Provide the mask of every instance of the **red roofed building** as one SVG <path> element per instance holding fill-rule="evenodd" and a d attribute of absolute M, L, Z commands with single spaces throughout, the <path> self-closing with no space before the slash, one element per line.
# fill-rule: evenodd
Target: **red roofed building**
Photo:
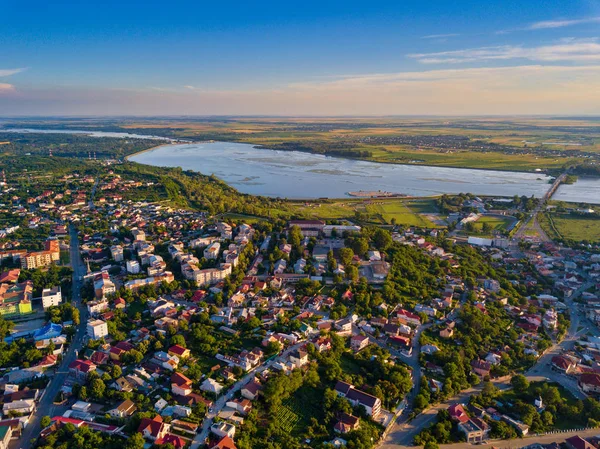
<path fill-rule="evenodd" d="M 168 354 L 170 355 L 179 357 L 180 359 L 189 358 L 190 356 L 190 350 L 179 345 L 172 345 L 168 350 Z"/>
<path fill-rule="evenodd" d="M 452 405 L 448 408 L 448 412 L 452 420 L 457 421 L 455 422 L 465 423 L 469 421 L 469 417 L 461 404 L 454 404 L 456 405 Z"/>
<path fill-rule="evenodd" d="M 573 369 L 575 365 L 573 361 L 566 357 L 558 355 L 560 356 L 554 356 L 551 361 L 553 369 L 563 372 L 567 373 Z"/>
<path fill-rule="evenodd" d="M 6 272 L 0 273 L 0 284 L 3 283 L 11 283 L 16 284 L 18 280 L 20 273 L 20 269 L 13 269 Z"/>
<path fill-rule="evenodd" d="M 401 309 L 401 310 L 397 312 L 397 317 L 400 323 L 405 324 L 411 324 L 417 326 L 421 325 L 421 320 L 419 316 L 415 314 L 404 309 Z"/>
<path fill-rule="evenodd" d="M 566 445 L 570 449 L 595 449 L 594 445 L 593 445 L 586 440 L 576 435 L 565 440 Z"/>
<path fill-rule="evenodd" d="M 142 433 L 145 438 L 154 441 L 164 438 L 170 428 L 169 424 L 164 423 L 160 415 L 156 415 L 153 419 L 143 418 L 138 428 L 138 432 Z"/>
<path fill-rule="evenodd" d="M 85 380 L 89 373 L 96 370 L 96 365 L 89 360 L 85 360 L 77 359 L 69 365 L 69 371 L 71 375 L 80 380 Z"/>
<path fill-rule="evenodd" d="M 176 435 L 170 433 L 166 433 L 164 437 L 156 439 L 155 442 L 156 445 L 166 444 L 171 443 L 175 448 L 176 449 L 181 449 L 185 447 L 186 443 L 186 441 L 180 437 Z"/>
<path fill-rule="evenodd" d="M 225 436 L 209 449 L 237 449 L 237 447 L 234 442 L 233 439 L 228 436 Z"/>
<path fill-rule="evenodd" d="M 180 373 L 173 373 L 171 377 L 171 389 L 173 393 L 177 395 L 186 396 L 192 393 L 192 381 L 184 375 Z"/>
<path fill-rule="evenodd" d="M 474 372 L 480 376 L 484 377 L 489 375 L 490 374 L 491 364 L 488 362 L 481 360 L 473 360 L 471 364 L 473 371 Z"/>
<path fill-rule="evenodd" d="M 595 373 L 585 373 L 579 376 L 579 384 L 583 391 L 587 393 L 600 393 L 600 375 Z"/>

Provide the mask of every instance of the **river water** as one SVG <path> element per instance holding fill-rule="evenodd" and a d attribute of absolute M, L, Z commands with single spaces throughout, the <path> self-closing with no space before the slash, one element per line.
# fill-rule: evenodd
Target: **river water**
<path fill-rule="evenodd" d="M 338 198 L 345 197 L 349 191 L 384 191 L 415 196 L 435 195 L 445 193 L 453 194 L 467 192 L 482 195 L 512 196 L 516 194 L 540 197 L 549 189 L 549 178 L 542 174 L 406 165 L 387 164 L 346 159 L 293 151 L 278 151 L 256 148 L 248 144 L 215 142 L 213 143 L 166 145 L 130 157 L 131 161 L 156 166 L 179 167 L 200 172 L 207 175 L 213 174 L 244 193 L 286 198 L 317 198 L 321 197 Z"/>
<path fill-rule="evenodd" d="M 523 195 L 541 197 L 549 189 L 549 178 L 542 174 L 410 165 L 386 164 L 325 156 L 293 151 L 286 152 L 255 148 L 249 144 L 221 142 L 167 145 L 130 157 L 132 161 L 156 166 L 179 167 L 200 172 L 207 175 L 213 174 L 244 193 L 276 197 L 299 198 L 342 198 L 352 191 L 385 191 L 414 196 L 465 193 L 499 196 Z M 600 178 L 581 178 L 573 185 L 561 185 L 553 197 L 558 200 L 600 204 Z M 95 137 L 103 137 L 162 140 L 166 142 L 174 142 L 171 138 L 120 132 L 38 129 L 5 129 L 0 127 L 0 132 L 30 133 L 83 134 Z"/>

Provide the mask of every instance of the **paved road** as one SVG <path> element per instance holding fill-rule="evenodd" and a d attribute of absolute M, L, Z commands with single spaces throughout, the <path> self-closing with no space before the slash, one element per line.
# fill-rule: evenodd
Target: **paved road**
<path fill-rule="evenodd" d="M 585 326 L 585 319 L 574 300 L 590 287 L 593 283 L 586 283 L 572 295 L 568 303 L 571 319 L 571 323 L 568 333 L 560 343 L 554 345 L 545 352 L 531 369 L 524 374 L 531 381 L 554 381 L 569 390 L 575 397 L 583 399 L 587 396 L 580 390 L 574 378 L 556 372 L 551 369 L 551 360 L 554 356 L 572 348 L 583 333 L 588 332 L 594 335 L 600 334 L 596 326 Z M 393 428 L 386 437 L 380 448 L 387 449 L 406 447 L 413 447 L 413 439 L 420 431 L 434 422 L 438 411 L 445 409 L 454 404 L 468 402 L 470 396 L 480 391 L 483 385 L 481 385 L 462 392 L 457 396 L 445 402 L 434 406 L 424 411 L 408 424 L 406 416 L 395 423 Z M 494 381 L 495 385 L 501 389 L 509 389 L 509 378 Z M 445 449 L 464 449 L 472 445 L 460 444 L 444 445 Z M 501 441 L 500 447 L 510 447 L 511 441 Z M 557 441 L 557 434 L 548 437 L 548 442 Z M 600 434 L 599 429 L 590 435 Z M 525 446 L 520 444 L 515 447 Z M 579 330 L 582 325 L 583 329 Z"/>
<path fill-rule="evenodd" d="M 41 430 L 40 421 L 42 417 L 47 415 L 52 416 L 55 409 L 53 402 L 56 396 L 64 384 L 68 374 L 68 367 L 77 357 L 77 353 L 82 347 L 85 340 L 87 316 L 87 309 L 81 303 L 81 282 L 78 277 L 86 273 L 86 269 L 80 256 L 79 249 L 79 243 L 76 228 L 71 224 L 70 233 L 70 248 L 71 264 L 73 271 L 72 301 L 78 308 L 80 312 L 80 324 L 77 329 L 69 348 L 63 356 L 62 361 L 58 368 L 56 373 L 50 381 L 37 407 L 36 411 L 32 414 L 28 425 L 22 434 L 18 447 L 23 448 L 28 448 L 33 447 L 32 439 L 37 439 Z"/>
<path fill-rule="evenodd" d="M 393 430 L 389 432 L 384 441 L 379 447 L 381 449 L 397 449 L 403 447 L 412 447 L 414 438 L 421 430 L 434 422 L 437 416 L 437 413 L 441 410 L 447 409 L 450 405 L 467 403 L 471 395 L 479 393 L 482 389 L 484 384 L 482 382 L 480 385 L 467 389 L 445 402 L 431 407 L 426 410 L 410 422 L 397 422 Z M 499 379 L 492 381 L 499 389 L 504 390 L 510 388 L 509 377 Z"/>
<path fill-rule="evenodd" d="M 579 431 L 574 431 L 544 435 L 539 436 L 533 435 L 522 438 L 507 440 L 496 441 L 492 443 L 475 446 L 467 443 L 463 443 L 440 445 L 440 449 L 471 449 L 475 448 L 480 449 L 489 449 L 493 448 L 504 449 L 514 449 L 523 447 L 534 443 L 545 444 L 555 442 L 560 443 L 564 442 L 567 438 L 577 435 L 583 438 L 592 437 L 600 434 L 600 429 L 594 429 Z"/>
<path fill-rule="evenodd" d="M 538 204 L 529 217 L 519 228 L 515 233 L 513 238 L 516 240 L 522 240 L 526 231 L 530 226 L 538 235 L 538 239 L 543 242 L 547 242 L 551 241 L 538 223 L 537 218 L 538 214 L 546 203 L 551 197 L 559 186 L 564 180 L 568 173 L 564 173 L 557 177 L 547 192 L 538 202 Z"/>
<path fill-rule="evenodd" d="M 215 402 L 211 408 L 212 411 L 208 413 L 203 421 L 201 430 L 195 437 L 189 449 L 197 449 L 203 445 L 208 437 L 210 432 L 210 428 L 214 419 L 225 406 L 227 401 L 234 397 L 237 392 L 257 375 L 269 367 L 274 361 L 281 361 L 290 353 L 304 345 L 306 342 L 301 342 L 286 349 L 282 354 L 272 361 L 264 363 L 230 387 L 227 393 L 223 395 Z"/>

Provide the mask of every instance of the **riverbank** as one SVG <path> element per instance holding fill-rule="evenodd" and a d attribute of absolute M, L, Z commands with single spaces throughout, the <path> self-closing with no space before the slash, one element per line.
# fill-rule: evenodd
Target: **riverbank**
<path fill-rule="evenodd" d="M 477 195 L 502 196 L 524 195 L 542 197 L 547 189 L 547 176 L 541 173 L 531 173 L 521 172 L 402 164 L 389 164 L 294 151 L 286 151 L 259 148 L 253 145 L 229 142 L 206 143 L 175 145 L 163 145 L 128 156 L 129 161 L 153 166 L 178 167 L 217 177 L 243 193 L 262 196 L 291 199 L 348 198 L 348 192 L 368 191 L 393 192 L 402 197 L 420 197 L 447 194 L 472 193 Z"/>

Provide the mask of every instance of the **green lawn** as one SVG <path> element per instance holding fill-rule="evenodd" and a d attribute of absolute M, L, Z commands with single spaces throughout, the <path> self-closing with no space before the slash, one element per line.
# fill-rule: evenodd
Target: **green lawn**
<path fill-rule="evenodd" d="M 540 223 L 548 235 L 552 237 L 556 237 L 579 242 L 579 241 L 600 242 L 600 218 L 579 216 L 566 213 L 562 214 L 549 212 L 541 215 Z"/>
<path fill-rule="evenodd" d="M 408 206 L 404 201 L 387 201 L 373 200 L 373 203 L 365 206 L 367 213 L 373 215 L 381 217 L 386 224 L 391 224 L 394 220 L 396 224 L 408 226 L 428 227 L 433 228 L 438 226 L 422 215 L 416 213 L 412 210 L 412 206 Z"/>
<path fill-rule="evenodd" d="M 322 391 L 304 386 L 298 390 L 289 398 L 283 401 L 281 405 L 274 411 L 275 415 L 280 419 L 276 420 L 281 423 L 281 429 L 293 436 L 297 437 L 304 433 L 309 425 L 313 417 L 318 420 L 322 419 L 323 412 L 322 407 Z"/>
<path fill-rule="evenodd" d="M 505 231 L 514 220 L 511 218 L 507 217 L 485 216 L 480 217 L 475 223 L 475 228 L 480 231 L 483 227 L 484 223 L 488 223 L 492 226 L 492 230 L 497 231 Z"/>

